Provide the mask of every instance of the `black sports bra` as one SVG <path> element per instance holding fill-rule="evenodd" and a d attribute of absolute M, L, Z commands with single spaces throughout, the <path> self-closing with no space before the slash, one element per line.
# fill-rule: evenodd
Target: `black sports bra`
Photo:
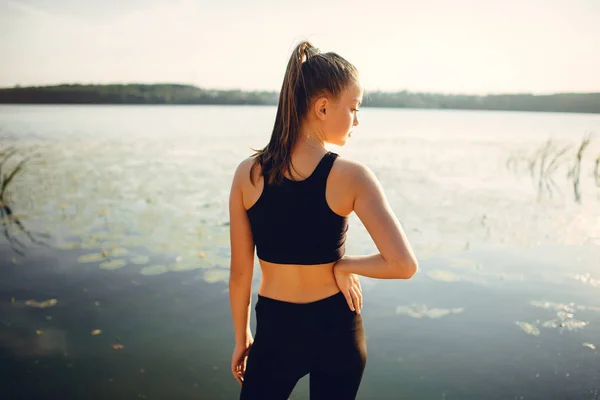
<path fill-rule="evenodd" d="M 266 181 L 261 195 L 255 204 L 247 211 L 258 256 L 261 260 L 282 264 L 301 264 L 305 265 L 331 263 L 342 258 L 345 252 L 346 233 L 348 229 L 348 219 L 333 212 L 326 201 L 326 182 L 334 162 L 338 155 L 329 151 L 321 160 L 311 175 L 302 181 L 295 181 L 285 178 L 281 185 L 268 185 Z"/>

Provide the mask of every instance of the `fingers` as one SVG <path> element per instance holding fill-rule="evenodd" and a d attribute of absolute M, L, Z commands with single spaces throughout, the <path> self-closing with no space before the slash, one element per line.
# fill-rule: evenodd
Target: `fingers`
<path fill-rule="evenodd" d="M 350 292 L 352 297 L 353 303 L 355 305 L 356 311 L 359 315 L 360 314 L 360 310 L 362 307 L 362 296 L 359 290 L 355 288 L 350 288 Z"/>
<path fill-rule="evenodd" d="M 360 280 L 357 275 L 355 281 L 355 288 L 357 296 L 358 306 L 359 314 L 361 309 L 362 311 L 363 303 L 362 288 L 360 282 Z"/>
<path fill-rule="evenodd" d="M 252 343 L 250 344 L 243 353 L 238 357 L 235 353 L 232 359 L 231 370 L 232 374 L 241 386 L 243 384 L 246 368 L 248 357 Z"/>
<path fill-rule="evenodd" d="M 238 379 L 238 369 L 237 365 L 233 365 L 233 363 L 231 369 L 232 374 L 237 381 Z"/>
<path fill-rule="evenodd" d="M 343 293 L 349 306 L 352 311 L 355 311 L 355 309 L 354 305 L 350 291 L 344 291 Z"/>
<path fill-rule="evenodd" d="M 358 280 L 358 288 L 357 292 L 359 301 L 359 310 L 362 310 L 363 304 L 362 287 L 361 289 L 360 283 Z"/>
<path fill-rule="evenodd" d="M 237 382 L 241 385 L 242 385 L 243 380 L 243 376 L 244 372 L 241 365 L 236 365 L 232 366 L 232 373 Z"/>
<path fill-rule="evenodd" d="M 241 385 L 243 381 L 244 367 L 244 361 L 243 359 L 236 362 L 232 363 L 231 370 L 232 374 L 238 383 Z"/>

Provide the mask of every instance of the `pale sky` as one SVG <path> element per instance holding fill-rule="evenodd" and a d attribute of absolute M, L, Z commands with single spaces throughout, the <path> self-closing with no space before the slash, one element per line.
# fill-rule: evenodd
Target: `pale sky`
<path fill-rule="evenodd" d="M 182 83 L 217 89 L 279 90 L 291 50 L 300 39 L 309 39 L 323 51 L 336 51 L 358 67 L 364 89 L 392 91 L 403 90 L 448 93 L 511 93 L 600 92 L 600 0 L 305 0 L 301 1 L 271 0 L 0 0 L 0 87 L 70 83 Z"/>

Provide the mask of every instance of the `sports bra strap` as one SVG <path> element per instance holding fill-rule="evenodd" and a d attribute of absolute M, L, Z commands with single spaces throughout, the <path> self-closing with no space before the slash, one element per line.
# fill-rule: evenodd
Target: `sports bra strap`
<path fill-rule="evenodd" d="M 310 177 L 311 180 L 320 181 L 326 181 L 334 162 L 338 155 L 330 151 L 321 159 L 321 160 L 313 172 Z"/>

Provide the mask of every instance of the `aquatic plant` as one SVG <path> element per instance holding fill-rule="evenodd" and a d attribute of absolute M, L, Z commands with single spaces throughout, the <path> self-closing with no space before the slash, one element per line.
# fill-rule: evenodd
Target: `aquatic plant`
<path fill-rule="evenodd" d="M 8 199 L 8 189 L 15 178 L 22 170 L 31 157 L 26 157 L 21 160 L 11 170 L 7 166 L 7 162 L 19 153 L 19 150 L 13 147 L 9 147 L 5 150 L 0 149 L 0 220 L 2 224 L 3 235 L 4 234 L 14 251 L 21 255 L 24 255 L 23 249 L 25 249 L 25 245 L 20 241 L 11 232 L 11 226 L 15 226 L 24 234 L 28 237 L 31 242 L 41 245 L 46 245 L 39 237 L 47 238 L 48 236 L 44 234 L 34 234 L 28 231 L 17 216 L 13 212 Z"/>
<path fill-rule="evenodd" d="M 596 186 L 600 187 L 600 155 L 596 158 L 595 162 L 594 171 L 594 177 L 596 185 Z"/>
<path fill-rule="evenodd" d="M 550 139 L 544 143 L 541 147 L 530 154 L 523 154 L 515 155 L 509 158 L 506 163 L 507 168 L 517 172 L 524 163 L 531 177 L 536 182 L 539 199 L 546 191 L 551 197 L 555 190 L 560 191 L 560 187 L 555 182 L 554 177 L 559 168 L 563 166 L 567 168 L 567 174 L 566 176 L 573 188 L 574 198 L 576 202 L 581 202 L 581 167 L 585 152 L 591 142 L 591 135 L 586 136 L 588 137 L 583 138 L 575 154 L 571 151 L 574 147 L 573 144 L 562 145 L 557 143 Z M 600 156 L 596 159 L 593 174 L 596 185 L 600 188 Z"/>
<path fill-rule="evenodd" d="M 573 166 L 569 172 L 568 176 L 572 178 L 573 182 L 573 186 L 575 198 L 577 202 L 581 202 L 581 196 L 579 188 L 580 183 L 581 163 L 584 151 L 588 147 L 591 140 L 591 136 L 589 136 L 583 140 L 576 155 L 576 160 Z"/>

